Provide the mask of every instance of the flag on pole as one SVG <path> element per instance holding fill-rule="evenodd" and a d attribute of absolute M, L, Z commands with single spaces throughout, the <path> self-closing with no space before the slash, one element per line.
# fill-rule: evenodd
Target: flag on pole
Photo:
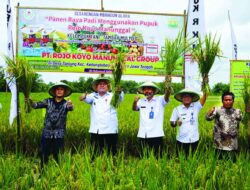
<path fill-rule="evenodd" d="M 11 77 L 6 71 L 5 73 L 6 81 L 8 86 L 10 90 L 12 95 L 11 100 L 10 112 L 9 121 L 10 125 L 12 125 L 14 120 L 17 115 L 17 95 L 16 82 L 15 78 Z M 7 3 L 7 55 L 12 59 L 14 59 L 14 50 L 13 46 L 12 29 L 13 17 L 11 7 L 10 0 L 8 0 Z"/>
<path fill-rule="evenodd" d="M 200 1 L 194 0 L 189 0 L 188 12 L 187 19 L 187 26 L 186 33 L 188 37 L 194 39 L 194 44 L 192 44 L 193 48 L 197 44 L 195 44 L 198 39 L 198 37 L 204 38 L 205 34 L 205 27 L 204 4 L 204 0 L 198 0 Z M 193 90 L 199 93 L 201 92 L 201 78 L 199 73 L 198 64 L 198 63 L 192 60 L 190 52 L 185 53 L 185 88 L 188 88 Z"/>
<path fill-rule="evenodd" d="M 232 23 L 230 17 L 230 12 L 228 9 L 228 16 L 230 27 L 231 33 L 232 47 L 232 58 L 233 60 L 237 60 L 237 56 L 238 48 L 235 34 L 233 28 Z"/>

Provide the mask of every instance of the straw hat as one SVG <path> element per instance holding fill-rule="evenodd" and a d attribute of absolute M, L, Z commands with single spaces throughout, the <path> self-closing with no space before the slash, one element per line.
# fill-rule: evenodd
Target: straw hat
<path fill-rule="evenodd" d="M 72 92 L 72 91 L 71 87 L 66 84 L 62 82 L 59 82 L 55 84 L 49 88 L 49 91 L 48 91 L 51 96 L 55 97 L 55 89 L 58 87 L 63 87 L 65 90 L 64 97 L 65 97 L 69 96 Z"/>
<path fill-rule="evenodd" d="M 100 77 L 98 78 L 92 82 L 92 86 L 91 84 L 93 90 L 96 92 L 97 92 L 97 86 L 99 83 L 99 82 L 103 81 L 107 83 L 108 87 L 108 90 L 111 90 L 111 87 L 110 83 L 111 83 L 110 79 L 104 77 Z"/>
<path fill-rule="evenodd" d="M 192 98 L 192 102 L 195 102 L 199 100 L 200 98 L 199 94 L 190 89 L 186 88 L 180 91 L 174 95 L 174 98 L 179 101 L 182 102 L 182 97 L 184 94 L 188 94 L 191 95 Z"/>
<path fill-rule="evenodd" d="M 150 87 L 154 89 L 155 90 L 154 94 L 157 94 L 160 90 L 158 86 L 152 82 L 148 81 L 149 82 L 146 82 L 142 84 L 138 87 L 138 92 L 142 94 L 143 94 L 143 88 L 146 87 Z"/>

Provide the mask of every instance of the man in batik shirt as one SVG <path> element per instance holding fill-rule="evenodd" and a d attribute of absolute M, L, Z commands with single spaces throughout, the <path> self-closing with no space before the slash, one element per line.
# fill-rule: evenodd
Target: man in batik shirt
<path fill-rule="evenodd" d="M 215 119 L 214 134 L 214 144 L 216 149 L 219 150 L 220 154 L 223 154 L 223 152 L 237 152 L 238 150 L 239 125 L 242 118 L 242 114 L 240 110 L 238 109 L 233 108 L 234 101 L 235 95 L 231 92 L 225 92 L 222 96 L 222 105 L 223 106 L 214 108 L 207 113 L 205 118 L 209 121 Z"/>
<path fill-rule="evenodd" d="M 43 168 L 44 164 L 48 162 L 50 154 L 53 154 L 54 159 L 58 162 L 59 161 L 58 157 L 60 152 L 63 150 L 64 144 L 64 138 L 66 130 L 66 120 L 68 111 L 73 111 L 73 105 L 71 100 L 65 100 L 64 98 L 70 95 L 72 91 L 71 87 L 64 83 L 60 82 L 50 87 L 49 93 L 52 97 L 39 102 L 35 102 L 30 99 L 30 103 L 34 109 L 46 108 L 46 113 L 44 122 L 44 126 L 42 134 L 41 143 L 41 167 Z"/>

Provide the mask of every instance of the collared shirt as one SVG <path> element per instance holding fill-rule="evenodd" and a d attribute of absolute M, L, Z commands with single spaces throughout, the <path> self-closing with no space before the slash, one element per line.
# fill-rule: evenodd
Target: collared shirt
<path fill-rule="evenodd" d="M 116 109 L 112 106 L 110 104 L 113 94 L 108 92 L 105 95 L 101 96 L 97 93 L 94 92 L 86 96 L 84 100 L 85 103 L 91 104 L 90 115 L 91 118 L 90 125 L 89 133 L 102 134 L 111 134 L 118 133 L 118 122 Z M 119 99 L 123 100 L 123 95 L 121 95 Z"/>
<path fill-rule="evenodd" d="M 67 104 L 66 100 L 64 98 L 61 102 L 57 102 L 53 99 L 55 98 L 49 98 L 42 101 L 38 102 L 34 104 L 33 108 L 37 109 L 42 108 L 46 108 L 46 114 L 44 122 L 43 134 L 42 135 L 46 138 L 51 138 L 49 139 L 56 138 L 64 138 L 66 127 L 66 122 L 67 112 L 73 110 L 73 106 L 68 107 Z"/>
<path fill-rule="evenodd" d="M 183 105 L 183 104 L 175 108 L 174 109 L 171 117 L 170 120 L 171 121 L 176 122 L 174 121 L 180 120 L 182 123 L 177 134 L 177 140 L 182 143 L 193 143 L 199 140 L 198 120 L 198 116 L 202 106 L 199 101 L 197 102 L 191 103 L 189 107 L 188 108 Z"/>
<path fill-rule="evenodd" d="M 226 151 L 237 150 L 238 148 L 238 142 L 239 128 L 239 124 L 242 118 L 242 114 L 240 110 L 235 108 L 227 109 L 223 107 L 216 107 L 212 115 L 206 115 L 206 119 L 210 121 L 214 119 L 215 119 L 214 132 L 214 142 L 215 148 L 222 150 L 228 150 Z"/>
<path fill-rule="evenodd" d="M 140 99 L 137 103 L 137 108 L 139 109 L 140 113 L 140 122 L 139 131 L 137 137 L 142 138 L 147 138 L 160 137 L 164 136 L 163 126 L 164 114 L 164 108 L 167 104 L 170 101 L 166 102 L 163 96 L 154 96 L 149 102 L 146 98 Z"/>

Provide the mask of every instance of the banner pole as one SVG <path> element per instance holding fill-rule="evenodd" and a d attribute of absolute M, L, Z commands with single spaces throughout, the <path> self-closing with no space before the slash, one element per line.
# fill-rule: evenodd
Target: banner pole
<path fill-rule="evenodd" d="M 20 131 L 21 127 L 21 123 L 20 119 L 21 121 L 20 111 L 20 107 L 19 92 L 19 86 L 17 82 L 16 86 L 17 94 L 17 145 L 16 150 L 17 148 L 16 152 L 17 150 L 17 155 L 18 157 L 21 152 L 21 129 Z"/>
<path fill-rule="evenodd" d="M 103 0 L 101 0 L 101 10 L 104 11 Z"/>
<path fill-rule="evenodd" d="M 187 32 L 187 13 L 185 9 L 184 12 L 184 34 L 185 42 L 186 44 Z M 184 53 L 184 58 L 183 69 L 182 82 L 184 85 L 185 88 L 185 59 L 186 49 Z"/>
<path fill-rule="evenodd" d="M 16 82 L 17 99 L 17 109 L 16 107 L 17 111 L 17 141 L 16 150 L 17 156 L 19 156 L 21 152 L 21 118 L 20 105 L 19 92 L 19 88 L 18 79 Z M 17 4 L 16 17 L 16 31 L 18 31 L 17 20 L 18 22 L 18 13 L 19 3 Z M 17 61 L 17 47 L 18 49 L 17 44 L 18 38 L 16 38 L 16 57 L 15 55 L 16 60 L 14 61 Z"/>

